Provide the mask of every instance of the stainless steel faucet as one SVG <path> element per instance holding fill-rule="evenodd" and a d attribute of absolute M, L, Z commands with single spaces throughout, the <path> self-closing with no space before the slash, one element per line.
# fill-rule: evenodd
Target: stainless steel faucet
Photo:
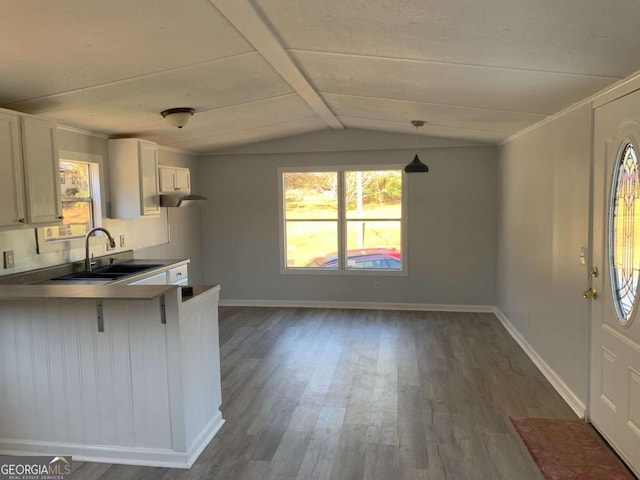
<path fill-rule="evenodd" d="M 98 231 L 102 231 L 107 235 L 109 242 L 110 247 L 115 249 L 116 244 L 109 231 L 102 227 L 97 227 L 92 229 L 86 234 L 85 239 L 85 271 L 89 272 L 92 271 L 92 262 L 90 256 L 89 240 L 90 236 L 94 235 Z"/>

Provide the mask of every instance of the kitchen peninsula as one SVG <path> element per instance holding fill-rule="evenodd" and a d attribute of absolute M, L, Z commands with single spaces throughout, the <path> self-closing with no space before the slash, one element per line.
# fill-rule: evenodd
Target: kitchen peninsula
<path fill-rule="evenodd" d="M 74 459 L 129 464 L 189 468 L 222 425 L 218 325 L 219 286 L 194 287 L 193 295 L 182 297 L 180 285 L 163 285 L 34 284 L 30 285 L 0 285 L 0 454 L 27 454 L 72 455 Z"/>

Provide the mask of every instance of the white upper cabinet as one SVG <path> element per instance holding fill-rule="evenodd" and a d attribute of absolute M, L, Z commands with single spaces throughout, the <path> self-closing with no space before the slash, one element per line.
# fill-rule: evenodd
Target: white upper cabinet
<path fill-rule="evenodd" d="M 21 116 L 22 136 L 22 146 L 25 182 L 27 223 L 35 225 L 45 225 L 62 221 L 62 209 L 60 195 L 59 172 L 60 168 L 57 141 L 57 127 L 55 122 L 39 118 L 27 116 Z"/>
<path fill-rule="evenodd" d="M 160 213 L 158 192 L 157 151 L 156 143 L 140 141 L 138 145 L 139 149 L 140 177 L 140 181 L 141 187 L 140 196 L 142 207 L 141 213 L 144 215 L 156 215 Z"/>
<path fill-rule="evenodd" d="M 156 215 L 160 213 L 158 189 L 158 179 L 157 148 L 155 143 L 138 139 L 114 139 L 108 141 L 109 159 L 109 170 L 111 201 L 111 218 L 131 219 L 149 215 Z"/>
<path fill-rule="evenodd" d="M 3 206 L 0 210 L 0 226 L 20 225 L 26 222 L 26 211 L 24 191 L 24 185 L 19 120 L 17 115 L 4 112 L 0 112 L 0 201 Z"/>
<path fill-rule="evenodd" d="M 190 186 L 190 172 L 188 168 L 164 166 L 159 166 L 159 171 L 160 193 L 163 194 L 189 194 L 191 190 Z"/>
<path fill-rule="evenodd" d="M 21 114 L 3 109 L 0 113 L 0 197 L 3 207 L 0 211 L 0 227 L 9 227 L 29 224 L 39 226 L 57 224 L 62 220 L 62 210 L 60 198 L 59 173 L 59 163 L 57 143 L 57 128 L 55 122 Z"/>

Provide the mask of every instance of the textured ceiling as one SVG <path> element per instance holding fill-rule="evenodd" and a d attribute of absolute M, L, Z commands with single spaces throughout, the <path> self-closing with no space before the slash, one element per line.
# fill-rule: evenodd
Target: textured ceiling
<path fill-rule="evenodd" d="M 52 118 L 63 124 L 114 136 L 136 136 L 192 152 L 202 153 L 326 129 L 359 129 L 410 133 L 412 118 L 427 121 L 420 134 L 480 142 L 497 142 L 640 69 L 640 35 L 637 0 L 456 0 L 452 1 L 420 0 L 112 0 L 105 2 L 78 0 L 3 1 L 0 19 L 0 106 Z M 185 106 L 197 109 L 190 124 L 181 131 L 167 125 L 158 113 L 164 109 Z"/>

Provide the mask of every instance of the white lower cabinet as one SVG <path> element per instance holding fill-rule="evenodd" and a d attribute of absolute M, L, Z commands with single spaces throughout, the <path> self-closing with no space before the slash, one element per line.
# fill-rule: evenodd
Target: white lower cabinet
<path fill-rule="evenodd" d="M 171 269 L 167 273 L 167 283 L 174 285 L 186 285 L 188 282 L 188 265 L 182 265 Z"/>
<path fill-rule="evenodd" d="M 167 272 L 162 272 L 133 282 L 128 285 L 167 285 Z"/>
<path fill-rule="evenodd" d="M 126 284 L 131 285 L 164 285 L 168 284 L 175 285 L 187 285 L 188 281 L 188 264 L 184 264 L 159 273 L 151 273 L 148 275 L 141 278 L 139 277 L 135 280 Z"/>

